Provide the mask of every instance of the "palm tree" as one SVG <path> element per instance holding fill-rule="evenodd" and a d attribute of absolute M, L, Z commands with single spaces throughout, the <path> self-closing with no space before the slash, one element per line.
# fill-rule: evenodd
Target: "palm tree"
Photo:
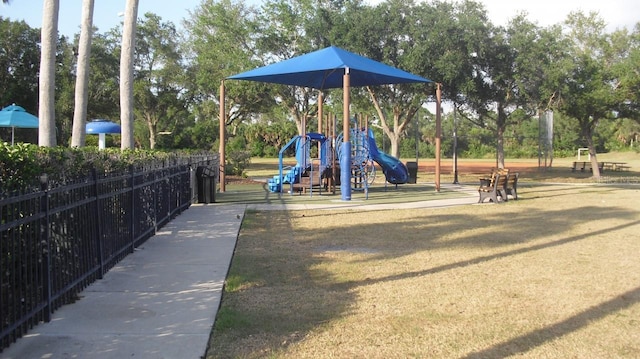
<path fill-rule="evenodd" d="M 59 0 L 44 0 L 43 5 L 43 17 L 41 33 L 41 58 L 40 67 L 39 90 L 39 145 L 45 147 L 51 147 L 56 146 L 55 109 L 55 71 L 58 21 L 59 7 Z"/>
<path fill-rule="evenodd" d="M 127 0 L 125 9 L 120 66 L 120 95 L 121 117 L 121 126 L 122 130 L 121 137 L 121 149 L 134 149 L 134 129 L 133 98 L 133 66 L 135 46 L 136 23 L 137 19 L 138 0 Z"/>
<path fill-rule="evenodd" d="M 92 23 L 94 7 L 94 0 L 84 0 L 83 3 L 81 29 L 78 51 L 77 70 L 75 93 L 75 98 L 72 139 L 71 147 L 83 147 L 85 143 L 86 128 L 85 124 L 87 115 L 88 89 L 89 75 L 89 61 L 93 27 Z"/>

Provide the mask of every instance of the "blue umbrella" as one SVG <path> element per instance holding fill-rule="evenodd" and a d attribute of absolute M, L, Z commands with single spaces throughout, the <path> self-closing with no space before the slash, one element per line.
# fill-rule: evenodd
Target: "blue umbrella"
<path fill-rule="evenodd" d="M 29 113 L 23 108 L 14 104 L 13 104 L 4 108 L 0 112 L 0 127 L 12 127 L 12 139 L 11 143 L 14 144 L 14 132 L 15 128 L 39 128 L 39 121 L 37 117 Z"/>
<path fill-rule="evenodd" d="M 118 124 L 105 119 L 96 119 L 86 124 L 86 134 L 99 134 L 99 149 L 104 149 L 106 142 L 105 134 L 121 134 L 121 126 Z"/>

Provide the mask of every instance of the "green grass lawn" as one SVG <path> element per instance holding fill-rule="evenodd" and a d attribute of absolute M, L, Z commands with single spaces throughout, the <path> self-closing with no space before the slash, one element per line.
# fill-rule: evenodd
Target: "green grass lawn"
<path fill-rule="evenodd" d="M 504 203 L 404 210 L 360 211 L 356 207 L 348 210 L 252 211 L 246 212 L 206 358 L 499 358 L 516 356 L 527 358 L 637 358 L 640 350 L 640 185 L 624 183 L 604 184 L 580 179 L 558 160 L 558 172 L 550 176 L 534 172 L 520 191 L 521 200 Z M 635 154 L 623 160 L 631 164 L 632 172 L 620 176 L 637 176 L 640 163 Z M 419 195 L 415 193 L 396 194 L 400 202 Z"/>

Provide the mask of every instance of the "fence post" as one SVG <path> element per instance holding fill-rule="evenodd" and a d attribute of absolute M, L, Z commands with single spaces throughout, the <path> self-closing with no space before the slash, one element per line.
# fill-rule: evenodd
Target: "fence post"
<path fill-rule="evenodd" d="M 43 283 L 43 300 L 46 304 L 44 311 L 44 318 L 45 322 L 50 322 L 52 313 L 52 301 L 51 254 L 50 231 L 49 202 L 48 179 L 48 175 L 44 172 L 40 177 L 40 184 L 42 193 L 40 201 L 40 212 L 44 211 L 43 217 L 41 221 L 40 231 L 41 243 L 44 243 L 42 263 Z"/>
<path fill-rule="evenodd" d="M 94 199 L 95 203 L 94 207 L 94 212 L 93 214 L 97 224 L 97 236 L 96 240 L 97 248 L 97 256 L 99 263 L 100 270 L 98 278 L 102 279 L 105 272 L 104 265 L 103 242 L 103 228 L 102 217 L 100 214 L 100 200 L 98 183 L 97 172 L 94 166 L 91 170 L 91 174 L 92 178 L 95 197 Z"/>
<path fill-rule="evenodd" d="M 159 201 L 158 196 L 160 196 L 162 191 L 159 189 L 161 185 L 158 180 L 159 173 L 161 176 L 161 181 L 164 174 L 163 169 L 164 171 L 164 160 L 163 162 L 163 166 L 161 170 L 159 170 L 156 168 L 152 171 L 153 175 L 153 181 L 151 182 L 153 207 L 153 229 L 152 236 L 157 232 L 158 224 L 158 203 Z"/>
<path fill-rule="evenodd" d="M 136 234 L 135 233 L 135 191 L 135 174 L 134 167 L 132 164 L 130 167 L 130 193 L 131 191 L 130 198 L 131 198 L 130 205 L 129 217 L 131 237 L 130 253 L 133 253 L 135 249 Z"/>

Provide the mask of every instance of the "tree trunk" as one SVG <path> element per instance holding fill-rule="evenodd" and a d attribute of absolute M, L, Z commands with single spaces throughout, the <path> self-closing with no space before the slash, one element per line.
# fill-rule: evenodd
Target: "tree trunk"
<path fill-rule="evenodd" d="M 121 127 L 122 131 L 121 136 L 121 149 L 133 149 L 135 144 L 134 138 L 133 87 L 133 75 L 136 26 L 138 6 L 138 0 L 127 0 L 126 3 L 124 24 L 123 28 L 122 43 L 120 65 L 120 87 Z"/>
<path fill-rule="evenodd" d="M 391 147 L 389 154 L 394 157 L 399 158 L 400 156 L 400 143 L 403 137 L 402 135 L 405 129 L 410 124 L 411 120 L 418 111 L 418 107 L 401 108 L 397 106 L 394 106 L 393 111 L 393 129 L 389 126 L 389 122 L 385 113 L 382 109 L 375 93 L 369 86 L 367 90 L 373 103 L 381 123 L 380 127 L 382 128 L 385 135 L 389 138 Z"/>
<path fill-rule="evenodd" d="M 504 110 L 504 107 L 500 104 L 498 104 L 497 115 L 498 116 L 496 124 L 496 164 L 498 168 L 505 169 L 504 143 L 504 134 L 506 127 L 506 122 L 507 115 Z"/>
<path fill-rule="evenodd" d="M 390 141 L 390 147 L 389 154 L 394 157 L 399 158 L 399 152 L 400 136 L 394 131 L 386 131 L 385 129 L 385 134 L 386 134 Z"/>
<path fill-rule="evenodd" d="M 595 145 L 593 141 L 593 136 L 592 131 L 590 127 L 584 129 L 584 136 L 587 142 L 587 146 L 589 150 L 591 166 L 592 170 L 592 174 L 594 178 L 599 178 L 601 176 L 597 158 Z"/>
<path fill-rule="evenodd" d="M 55 75 L 56 51 L 58 35 L 57 34 L 59 7 L 59 0 L 45 0 L 43 4 L 43 17 L 41 33 L 41 56 L 39 86 L 39 146 L 48 147 L 56 147 L 55 103 Z"/>
<path fill-rule="evenodd" d="M 88 93 L 89 73 L 90 66 L 89 63 L 93 27 L 92 23 L 94 7 L 94 0 L 83 0 L 81 32 L 79 42 L 77 65 L 77 72 L 75 92 L 75 98 L 72 139 L 71 144 L 72 147 L 82 147 L 85 145 Z"/>
<path fill-rule="evenodd" d="M 149 132 L 149 139 L 150 149 L 155 149 L 156 145 L 157 124 L 158 120 L 154 120 L 153 116 L 148 114 L 147 117 L 147 125 Z"/>

